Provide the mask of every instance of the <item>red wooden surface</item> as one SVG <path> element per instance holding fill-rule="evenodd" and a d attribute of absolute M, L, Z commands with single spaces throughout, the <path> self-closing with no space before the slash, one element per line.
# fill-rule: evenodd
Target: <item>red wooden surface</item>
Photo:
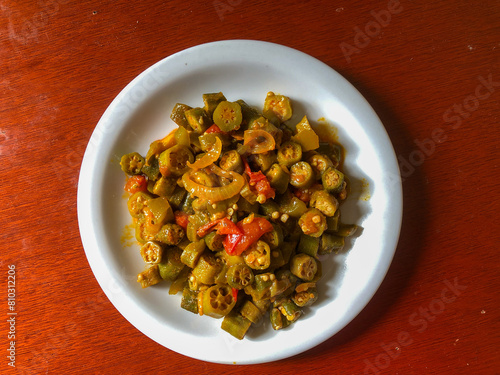
<path fill-rule="evenodd" d="M 500 2 L 492 0 L 473 2 L 463 0 L 421 1 L 246 1 L 238 0 L 194 1 L 133 1 L 5 0 L 0 3 L 0 167 L 1 174 L 0 267 L 4 287 L 1 298 L 0 373 L 27 374 L 157 374 L 271 373 L 396 374 L 500 374 L 500 333 L 499 200 Z M 168 55 L 205 42 L 235 38 L 266 40 L 294 47 L 325 62 L 351 81 L 372 105 L 384 123 L 394 145 L 404 180 L 404 221 L 395 259 L 383 284 L 365 310 L 341 332 L 307 353 L 273 363 L 248 366 L 225 366 L 193 360 L 166 349 L 143 335 L 122 317 L 101 291 L 85 258 L 77 226 L 76 195 L 80 163 L 91 134 L 102 113 L 123 87 L 143 70 Z M 15 325 L 9 321 L 8 285 L 9 265 L 16 265 Z M 15 369 L 9 365 L 11 341 L 15 342 Z"/>

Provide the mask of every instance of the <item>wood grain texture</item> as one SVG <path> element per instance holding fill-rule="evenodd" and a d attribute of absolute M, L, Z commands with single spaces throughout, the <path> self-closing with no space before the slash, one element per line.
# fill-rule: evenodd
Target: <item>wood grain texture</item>
<path fill-rule="evenodd" d="M 465 0 L 421 1 L 228 1 L 131 1 L 5 0 L 0 3 L 0 171 L 2 178 L 0 201 L 1 276 L 6 286 L 8 266 L 15 263 L 17 274 L 16 368 L 10 368 L 4 355 L 0 361 L 0 373 L 37 374 L 186 374 L 295 373 L 366 374 L 500 374 L 500 297 L 499 236 L 500 188 L 499 153 L 500 107 L 500 2 L 492 0 L 470 2 Z M 99 287 L 85 257 L 78 230 L 76 200 L 80 164 L 90 135 L 103 112 L 122 88 L 147 67 L 175 52 L 206 42 L 236 38 L 265 40 L 296 48 L 325 62 L 353 83 L 378 113 L 393 143 L 404 180 L 404 221 L 394 262 L 375 297 L 353 322 L 332 338 L 306 353 L 273 363 L 248 366 L 226 366 L 192 360 L 160 346 L 139 332 L 118 313 Z M 7 321 L 0 335 L 0 348 L 6 353 L 9 343 Z M 3 303 L 0 312 L 7 319 L 8 305 Z M 372 36 L 361 38 L 359 30 Z"/>

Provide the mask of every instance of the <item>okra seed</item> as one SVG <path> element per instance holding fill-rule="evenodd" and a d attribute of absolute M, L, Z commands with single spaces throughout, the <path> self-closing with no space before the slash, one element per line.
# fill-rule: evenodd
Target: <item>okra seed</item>
<path fill-rule="evenodd" d="M 258 201 L 261 205 L 262 204 L 266 202 L 266 197 L 265 195 L 261 193 L 262 194 L 259 194 L 257 198 L 257 203 Z"/>
<path fill-rule="evenodd" d="M 281 216 L 280 215 L 279 211 L 274 211 L 271 215 L 271 216 L 273 219 L 277 219 Z"/>
<path fill-rule="evenodd" d="M 321 217 L 318 215 L 316 215 L 312 217 L 312 219 L 313 223 L 317 224 L 321 222 Z"/>

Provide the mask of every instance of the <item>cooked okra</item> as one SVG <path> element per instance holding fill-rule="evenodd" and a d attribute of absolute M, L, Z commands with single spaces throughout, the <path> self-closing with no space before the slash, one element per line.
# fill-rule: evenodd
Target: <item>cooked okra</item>
<path fill-rule="evenodd" d="M 196 314 L 222 320 L 221 328 L 241 341 L 252 325 L 259 323 L 268 312 L 273 330 L 285 329 L 300 319 L 306 306 L 311 306 L 319 297 L 317 285 L 323 276 L 321 257 L 342 250 L 346 244 L 345 238 L 354 234 L 359 226 L 340 222 L 340 208 L 347 196 L 349 184 L 342 170 L 343 151 L 340 145 L 321 142 L 308 118 L 304 114 L 297 124 L 290 124 L 293 112 L 290 98 L 269 91 L 259 112 L 241 99 L 232 101 L 221 92 L 203 94 L 201 103 L 192 106 L 180 103 L 175 104 L 170 117 L 178 128 L 163 138 L 152 141 L 144 156 L 133 150 L 121 158 L 120 167 L 130 180 L 125 189 L 130 195 L 127 201 L 128 210 L 133 221 L 140 254 L 148 268 L 138 274 L 137 280 L 143 289 L 162 282 L 170 282 L 169 294 L 182 293 L 181 308 Z"/>

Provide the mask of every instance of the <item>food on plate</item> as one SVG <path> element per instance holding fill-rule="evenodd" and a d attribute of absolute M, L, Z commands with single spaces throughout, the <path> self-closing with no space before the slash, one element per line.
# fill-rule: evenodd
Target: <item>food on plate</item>
<path fill-rule="evenodd" d="M 230 101 L 220 92 L 203 94 L 203 106 L 195 107 L 181 103 L 174 105 L 170 118 L 179 126 L 164 138 L 153 141 L 144 156 L 135 150 L 121 157 L 120 165 L 127 178 L 125 189 L 129 194 L 127 206 L 134 223 L 135 235 L 146 269 L 138 274 L 137 280 L 144 289 L 162 282 L 170 282 L 169 294 L 182 294 L 180 306 L 190 312 L 222 320 L 221 329 L 242 340 L 249 329 L 266 317 L 274 330 L 283 329 L 296 321 L 319 297 L 317 285 L 322 276 L 322 260 L 329 254 L 339 252 L 345 246 L 345 238 L 355 233 L 358 225 L 342 223 L 339 210 L 349 191 L 349 181 L 342 171 L 343 151 L 341 145 L 321 141 L 305 116 L 296 124 L 291 124 L 292 103 L 289 97 L 268 92 L 260 112 L 242 100 Z"/>

